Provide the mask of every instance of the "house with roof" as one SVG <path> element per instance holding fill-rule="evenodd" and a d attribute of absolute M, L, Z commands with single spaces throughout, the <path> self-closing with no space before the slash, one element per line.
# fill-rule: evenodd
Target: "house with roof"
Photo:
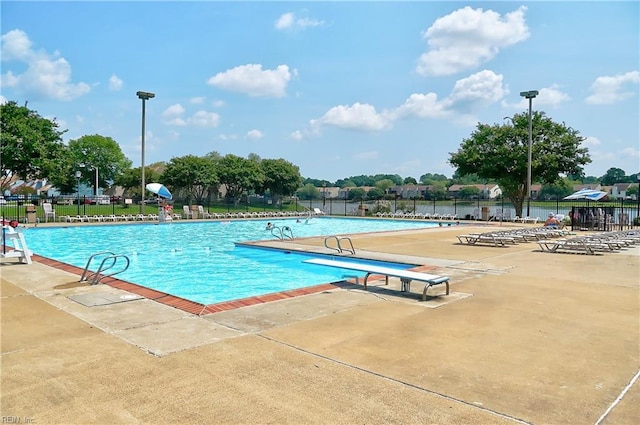
<path fill-rule="evenodd" d="M 424 199 L 427 195 L 427 193 L 434 190 L 434 185 L 415 185 L 407 184 L 409 185 L 394 186 L 390 187 L 388 191 L 389 194 L 395 194 L 397 198 L 406 199 L 416 199 L 414 198 Z"/>
<path fill-rule="evenodd" d="M 452 185 L 448 188 L 448 194 L 454 198 L 459 199 L 461 190 L 468 187 L 474 187 L 478 189 L 480 198 L 487 199 L 495 199 L 502 195 L 502 192 L 500 188 L 497 184 L 489 183 L 487 184 L 461 185 L 456 184 Z"/>
<path fill-rule="evenodd" d="M 631 187 L 637 186 L 637 184 L 629 183 L 617 183 L 607 188 L 607 190 L 603 189 L 601 190 L 608 191 L 610 199 L 627 199 L 631 197 L 627 193 Z"/>
<path fill-rule="evenodd" d="M 593 183 L 591 184 L 579 184 L 573 185 L 573 191 L 576 192 L 580 190 L 587 189 L 591 190 L 602 191 L 602 186 L 598 183 Z"/>

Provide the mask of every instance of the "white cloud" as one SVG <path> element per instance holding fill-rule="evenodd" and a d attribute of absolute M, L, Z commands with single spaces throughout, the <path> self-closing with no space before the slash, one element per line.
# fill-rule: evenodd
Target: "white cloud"
<path fill-rule="evenodd" d="M 109 90 L 112 91 L 119 91 L 122 89 L 123 85 L 123 81 L 114 74 L 109 79 Z"/>
<path fill-rule="evenodd" d="M 394 111 L 393 116 L 395 118 L 399 118 L 415 116 L 421 118 L 433 118 L 445 116 L 448 113 L 445 108 L 442 102 L 439 102 L 436 93 L 429 93 L 427 94 L 412 94 L 405 100 L 404 104 L 399 107 Z"/>
<path fill-rule="evenodd" d="M 632 71 L 621 75 L 609 76 L 602 76 L 597 78 L 592 84 L 590 88 L 592 94 L 585 99 L 585 102 L 589 104 L 612 104 L 633 96 L 637 94 L 637 88 L 634 89 L 630 86 L 636 86 L 640 81 L 640 72 L 636 71 Z"/>
<path fill-rule="evenodd" d="M 584 139 L 581 146 L 589 148 L 594 148 L 600 146 L 601 144 L 600 140 L 598 138 L 591 136 L 589 136 Z"/>
<path fill-rule="evenodd" d="M 202 110 L 198 111 L 190 117 L 186 119 L 184 117 L 186 110 L 181 104 L 174 104 L 164 110 L 161 115 L 166 125 L 181 126 L 193 125 L 203 127 L 217 127 L 220 118 L 219 114 Z"/>
<path fill-rule="evenodd" d="M 179 116 L 185 113 L 185 109 L 179 104 L 175 104 L 170 106 L 162 112 L 162 116 L 166 118 L 173 118 L 171 117 Z"/>
<path fill-rule="evenodd" d="M 202 127 L 217 127 L 219 122 L 219 118 L 220 118 L 219 114 L 202 110 L 195 113 L 192 117 L 188 118 L 187 123 Z"/>
<path fill-rule="evenodd" d="M 280 16 L 276 21 L 274 25 L 276 29 L 280 30 L 297 29 L 304 29 L 310 27 L 315 27 L 324 25 L 324 21 L 307 18 L 297 18 L 293 12 L 287 12 Z"/>
<path fill-rule="evenodd" d="M 536 100 L 537 105 L 542 106 L 548 106 L 555 107 L 564 102 L 570 101 L 571 97 L 567 94 L 561 91 L 559 85 L 553 84 L 552 86 L 547 88 L 543 88 L 539 90 L 539 94 Z M 523 99 L 526 104 L 528 109 L 528 100 L 523 98 Z"/>
<path fill-rule="evenodd" d="M 91 87 L 83 82 L 75 84 L 71 82 L 71 66 L 64 58 L 58 57 L 58 53 L 51 55 L 43 51 L 36 51 L 32 49 L 32 44 L 25 32 L 15 29 L 1 36 L 1 49 L 0 54 L 3 62 L 16 61 L 25 63 L 27 67 L 23 73 L 15 74 L 10 70 L 1 75 L 1 87 L 12 87 L 18 92 L 28 96 L 48 98 L 66 101 L 72 100 L 89 92 Z"/>
<path fill-rule="evenodd" d="M 257 140 L 262 138 L 264 135 L 262 132 L 256 129 L 255 129 L 248 131 L 245 138 Z"/>
<path fill-rule="evenodd" d="M 200 104 L 204 103 L 205 99 L 205 97 L 192 97 L 189 101 L 190 103 L 195 104 Z"/>
<path fill-rule="evenodd" d="M 296 131 L 292 133 L 291 132 L 290 138 L 294 140 L 299 141 L 304 139 L 304 136 L 302 132 L 300 131 Z"/>
<path fill-rule="evenodd" d="M 0 95 L 0 105 L 3 105 L 7 103 L 8 101 L 4 96 Z"/>
<path fill-rule="evenodd" d="M 446 16 L 437 19 L 432 26 L 425 31 L 423 38 L 427 40 L 429 50 L 419 58 L 416 72 L 421 75 L 450 75 L 465 70 L 472 69 L 494 58 L 501 49 L 515 44 L 527 39 L 530 34 L 524 18 L 526 7 L 522 6 L 513 12 L 508 13 L 503 17 L 492 10 L 474 9 L 468 6 L 457 10 Z"/>
<path fill-rule="evenodd" d="M 212 101 L 212 106 L 216 107 L 217 108 L 223 107 L 225 104 L 226 103 L 222 100 Z"/>
<path fill-rule="evenodd" d="M 263 70 L 261 64 L 246 64 L 217 74 L 208 80 L 207 84 L 223 89 L 246 94 L 253 97 L 284 97 L 287 85 L 292 75 L 287 65 L 279 65 L 275 70 Z M 298 71 L 294 70 L 294 76 Z"/>
<path fill-rule="evenodd" d="M 457 80 L 451 93 L 447 99 L 447 103 L 454 104 L 475 102 L 486 103 L 492 103 L 498 101 L 503 98 L 505 94 L 505 90 L 502 83 L 503 79 L 503 75 L 498 75 L 488 70 L 484 70 L 463 79 Z"/>
<path fill-rule="evenodd" d="M 311 127 L 316 129 L 323 126 L 332 126 L 345 129 L 372 131 L 377 131 L 385 129 L 389 127 L 392 122 L 386 113 L 378 114 L 374 107 L 368 104 L 355 103 L 351 106 L 346 106 L 342 105 L 336 106 L 327 111 L 324 116 L 317 120 L 311 120 Z"/>
<path fill-rule="evenodd" d="M 291 12 L 290 12 L 282 14 L 275 23 L 275 28 L 278 29 L 284 29 L 292 27 L 294 23 L 295 18 L 293 13 Z"/>

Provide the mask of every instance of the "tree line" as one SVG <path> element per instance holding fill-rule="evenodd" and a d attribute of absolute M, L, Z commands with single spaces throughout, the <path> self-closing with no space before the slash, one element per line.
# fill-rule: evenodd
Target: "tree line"
<path fill-rule="evenodd" d="M 478 123 L 471 135 L 462 141 L 457 151 L 450 154 L 449 162 L 456 170 L 452 178 L 439 174 L 426 173 L 418 179 L 391 174 L 353 176 L 335 181 L 303 178 L 297 166 L 284 159 L 264 159 L 253 153 L 246 158 L 230 154 L 224 156 L 214 151 L 204 156 L 188 155 L 145 167 L 145 182 L 157 181 L 164 184 L 179 198 L 198 203 L 218 198 L 221 194 L 236 203 L 246 194 L 268 195 L 274 199 L 295 194 L 304 199 L 317 199 L 325 195 L 326 187 L 350 188 L 348 197 L 358 199 L 381 199 L 389 195 L 389 187 L 420 184 L 430 186 L 427 196 L 433 199 L 445 199 L 450 185 L 498 184 L 506 197 L 514 204 L 517 214 L 521 215 L 522 206 L 527 197 L 526 191 L 528 147 L 528 116 L 527 112 L 514 114 L 509 123 L 488 124 Z M 65 144 L 61 138 L 67 130 L 61 130 L 57 122 L 42 117 L 36 112 L 9 100 L 1 105 L 0 156 L 0 188 L 4 192 L 16 175 L 23 179 L 45 179 L 63 193 L 74 193 L 79 182 L 98 189 L 118 185 L 126 189 L 128 197 L 141 197 L 141 168 L 131 168 L 132 163 L 123 153 L 115 139 L 100 135 L 86 135 Z M 544 185 L 539 197 L 557 198 L 571 193 L 573 184 L 599 183 L 603 185 L 636 181 L 636 175 L 628 175 L 620 168 L 611 168 L 600 178 L 584 176 L 583 166 L 592 161 L 578 131 L 562 123 L 555 122 L 543 112 L 537 111 L 532 116 L 532 183 Z M 463 194 L 472 197 L 473 187 Z"/>

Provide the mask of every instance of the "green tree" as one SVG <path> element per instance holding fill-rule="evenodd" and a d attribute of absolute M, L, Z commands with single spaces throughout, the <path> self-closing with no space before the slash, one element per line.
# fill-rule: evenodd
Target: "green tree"
<path fill-rule="evenodd" d="M 305 200 L 317 199 L 321 198 L 321 193 L 316 186 L 310 183 L 307 183 L 301 188 L 297 191 L 297 195 L 300 199 Z"/>
<path fill-rule="evenodd" d="M 202 204 L 204 199 L 207 197 L 210 188 L 218 182 L 218 177 L 216 171 L 216 164 L 214 160 L 209 157 L 200 157 L 193 155 L 188 155 L 181 157 L 175 157 L 171 159 L 167 165 L 165 170 L 161 177 L 161 182 L 166 185 L 169 190 L 173 191 L 177 194 L 186 194 L 190 203 L 192 199 L 198 204 Z"/>
<path fill-rule="evenodd" d="M 260 189 L 264 193 L 267 189 L 275 200 L 282 196 L 289 196 L 294 194 L 301 187 L 302 178 L 298 167 L 283 159 L 261 159 L 260 164 L 264 178 Z"/>
<path fill-rule="evenodd" d="M 10 101 L 0 105 L 0 189 L 4 191 L 15 174 L 24 179 L 50 178 L 66 160 L 66 148 L 62 140 L 62 136 L 66 131 L 59 131 L 57 122 L 42 117 L 36 112 L 29 109 L 25 106 L 18 106 L 15 101 Z"/>
<path fill-rule="evenodd" d="M 543 185 L 543 186 L 539 194 L 539 198 L 546 199 L 561 199 L 571 194 L 573 191 L 572 187 L 573 187 L 572 183 L 566 177 L 554 183 L 550 184 Z"/>
<path fill-rule="evenodd" d="M 512 124 L 499 124 L 489 125 L 479 123 L 469 138 L 464 140 L 457 152 L 450 154 L 449 163 L 457 168 L 457 172 L 462 176 L 475 173 L 481 180 L 497 182 L 504 194 L 514 204 L 517 215 L 521 216 L 523 203 L 527 196 L 526 189 L 528 161 L 528 113 L 519 113 L 512 118 Z M 532 164 L 532 181 L 550 185 L 560 179 L 560 174 L 580 173 L 583 165 L 591 162 L 588 149 L 580 147 L 583 140 L 578 131 L 567 126 L 553 121 L 542 112 L 535 112 L 532 117 L 533 127 Z"/>
<path fill-rule="evenodd" d="M 358 187 L 351 189 L 348 193 L 348 199 L 353 200 L 360 200 L 364 199 L 366 194 L 365 190 L 359 187 Z"/>
<path fill-rule="evenodd" d="M 407 177 L 403 180 L 403 184 L 408 185 L 417 185 L 417 181 L 415 178 L 411 177 Z"/>
<path fill-rule="evenodd" d="M 448 191 L 447 190 L 446 181 L 435 181 L 432 185 L 431 184 L 432 188 L 430 192 L 431 199 L 442 200 L 446 199 Z"/>
<path fill-rule="evenodd" d="M 385 191 L 382 188 L 378 187 L 372 187 L 367 193 L 367 198 L 371 200 L 379 200 L 383 199 L 385 195 Z"/>
<path fill-rule="evenodd" d="M 461 199 L 471 199 L 475 198 L 479 196 L 480 190 L 475 186 L 465 186 L 460 189 L 458 193 Z"/>
<path fill-rule="evenodd" d="M 395 183 L 390 179 L 383 179 L 376 182 L 375 187 L 380 189 L 386 194 L 391 187 L 395 186 Z"/>
<path fill-rule="evenodd" d="M 126 170 L 130 169 L 132 162 L 125 156 L 117 142 L 109 137 L 99 135 L 86 135 L 74 140 L 69 141 L 68 147 L 72 163 L 66 165 L 70 167 L 65 175 L 71 178 L 73 184 L 73 177 L 76 170 L 80 170 L 82 172 L 80 181 L 86 184 L 94 187 L 94 195 L 99 187 L 109 187 L 114 180 Z M 154 181 L 147 178 L 145 166 L 145 181 Z M 95 186 L 96 174 L 98 178 L 98 186 Z"/>
<path fill-rule="evenodd" d="M 125 196 L 133 198 L 141 198 L 142 180 L 141 167 L 126 169 L 114 179 L 114 185 L 119 186 L 125 189 Z M 145 182 L 160 182 L 160 173 L 156 172 L 156 167 L 152 165 L 149 166 L 145 166 Z"/>
<path fill-rule="evenodd" d="M 220 183 L 225 185 L 228 198 L 232 199 L 236 205 L 245 191 L 258 190 L 262 185 L 264 177 L 260 163 L 231 154 L 227 154 L 217 163 L 217 171 Z"/>
<path fill-rule="evenodd" d="M 441 181 L 445 181 L 445 182 L 449 181 L 449 178 L 441 174 L 435 174 L 427 173 L 421 176 L 420 177 L 420 183 L 427 185 L 432 184 L 435 182 Z"/>
<path fill-rule="evenodd" d="M 625 171 L 619 168 L 609 168 L 604 176 L 600 177 L 600 182 L 602 185 L 609 186 L 613 185 L 617 183 L 622 183 L 631 182 L 630 177 L 626 177 Z"/>

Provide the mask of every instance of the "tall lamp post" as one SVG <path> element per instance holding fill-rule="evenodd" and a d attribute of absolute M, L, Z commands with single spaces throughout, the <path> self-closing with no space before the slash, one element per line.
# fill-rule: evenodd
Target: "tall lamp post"
<path fill-rule="evenodd" d="M 98 167 L 96 166 L 94 166 L 95 174 L 95 185 L 94 196 L 98 196 L 99 178 L 99 174 Z"/>
<path fill-rule="evenodd" d="M 81 171 L 80 172 L 79 170 L 75 172 L 75 176 L 77 180 L 77 215 L 80 215 L 80 195 L 79 191 L 80 187 L 80 183 Z"/>
<path fill-rule="evenodd" d="M 145 192 L 145 106 L 146 100 L 151 99 L 155 97 L 154 93 L 139 91 L 136 94 L 138 98 L 142 100 L 142 123 L 141 146 L 141 192 L 140 213 L 142 213 L 144 204 Z"/>
<path fill-rule="evenodd" d="M 326 196 L 326 182 L 324 182 L 322 183 L 323 191 L 323 211 L 325 210 Z"/>
<path fill-rule="evenodd" d="M 521 96 L 529 100 L 528 117 L 529 124 L 528 135 L 528 145 L 527 178 L 526 195 L 527 193 L 527 217 L 530 216 L 530 203 L 531 195 L 532 173 L 532 99 L 536 97 L 540 93 L 536 90 L 532 90 L 530 91 L 520 92 L 520 96 Z"/>
<path fill-rule="evenodd" d="M 636 176 L 638 184 L 638 191 L 636 195 L 637 203 L 637 210 L 636 219 L 640 225 L 640 174 L 639 172 Z"/>

